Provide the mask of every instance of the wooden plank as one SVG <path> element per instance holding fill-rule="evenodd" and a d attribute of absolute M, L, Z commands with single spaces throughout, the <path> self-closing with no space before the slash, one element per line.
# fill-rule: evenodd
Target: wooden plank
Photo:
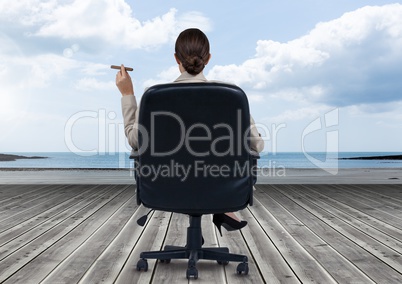
<path fill-rule="evenodd" d="M 28 188 L 26 184 L 0 184 L 0 193 L 1 199 L 6 198 L 12 198 L 12 197 L 22 193 L 27 192 L 27 189 L 32 190 L 36 190 L 44 187 L 47 185 L 39 184 L 30 184 Z"/>
<path fill-rule="evenodd" d="M 187 283 L 189 282 L 186 277 L 187 264 L 187 260 L 176 259 L 172 259 L 171 263 L 168 264 L 157 261 L 154 272 L 154 276 L 152 280 L 155 283 Z M 188 216 L 184 214 L 179 214 L 173 213 L 167 229 L 167 233 L 161 248 L 162 250 L 165 245 L 181 246 L 185 246 L 187 241 L 186 237 L 187 229 L 189 222 Z"/>
<path fill-rule="evenodd" d="M 380 220 L 386 223 L 399 229 L 402 229 L 402 219 L 393 216 L 391 212 L 385 212 L 378 208 L 374 208 L 368 204 L 365 199 L 363 203 L 361 200 L 362 199 L 347 193 L 347 189 L 342 187 L 341 185 L 336 186 L 334 185 L 329 185 L 325 187 L 325 195 L 326 195 L 342 203 L 343 203 L 372 217 Z M 377 203 L 376 206 L 382 206 Z"/>
<path fill-rule="evenodd" d="M 268 235 L 260 224 L 258 219 L 253 215 L 249 208 L 238 213 L 239 217 L 248 222 L 248 225 L 242 229 L 242 234 L 252 255 L 252 257 L 255 261 L 258 268 L 265 282 L 274 284 L 275 283 L 286 283 L 290 284 L 295 283 L 300 283 L 293 271 L 291 269 L 286 261 Z M 264 215 L 266 212 L 259 212 L 260 215 Z M 260 205 L 256 210 L 263 209 Z"/>
<path fill-rule="evenodd" d="M 136 196 L 133 196 L 126 200 L 122 200 L 122 206 L 115 212 L 87 239 L 55 268 L 42 282 L 51 284 L 56 283 L 77 283 L 96 260 L 112 242 L 128 221 L 138 207 L 136 203 Z"/>
<path fill-rule="evenodd" d="M 148 210 L 142 206 L 135 210 L 134 186 L 88 186 L 76 185 L 69 187 L 60 186 L 51 190 L 52 185 L 0 186 L 0 202 L 6 206 L 8 200 L 13 205 L 28 204 L 30 198 L 43 199 L 46 194 L 53 200 L 36 215 L 27 216 L 0 234 L 0 283 L 38 283 L 44 279 L 46 283 L 68 282 L 75 283 L 186 283 L 329 283 L 373 282 L 384 283 L 401 283 L 402 277 L 402 229 L 389 223 L 382 217 L 394 212 L 399 215 L 402 185 L 276 185 L 257 185 L 254 206 L 237 213 L 239 217 L 247 220 L 250 224 L 240 231 L 230 232 L 223 230 L 224 238 L 218 236 L 209 216 L 203 216 L 202 223 L 205 246 L 228 246 L 231 252 L 247 254 L 251 263 L 249 275 L 235 275 L 236 263 L 232 263 L 225 267 L 218 265 L 213 261 L 198 261 L 199 279 L 188 281 L 185 277 L 187 260 L 172 260 L 172 264 L 164 264 L 149 260 L 149 272 L 136 272 L 136 265 L 141 251 L 161 249 L 165 244 L 181 245 L 185 243 L 188 220 L 187 215 L 159 212 L 151 213 L 145 228 L 137 226 L 136 219 Z M 63 193 L 67 187 L 70 192 Z M 32 189 L 34 193 L 26 194 Z M 375 210 L 369 206 L 374 204 Z"/>
<path fill-rule="evenodd" d="M 341 202 L 331 197 L 332 195 L 327 192 L 329 191 L 322 190 L 326 186 L 322 184 L 322 188 L 318 190 L 314 187 L 310 185 L 308 188 L 304 188 L 301 190 L 309 192 L 314 195 L 319 196 L 320 199 L 331 207 L 339 210 L 350 216 L 370 226 L 376 230 L 381 232 L 389 236 L 390 242 L 402 240 L 402 230 L 401 230 L 378 219 L 364 213 L 347 204 Z M 345 202 L 349 202 L 346 199 Z"/>
<path fill-rule="evenodd" d="M 81 194 L 49 209 L 49 210 L 26 221 L 19 224 L 0 234 L 0 242 L 2 249 L 0 252 L 0 260 L 42 235 L 51 229 L 55 227 L 75 213 L 95 200 L 100 198 L 112 189 L 109 187 L 91 186 L 86 190 L 82 190 Z"/>
<path fill-rule="evenodd" d="M 200 260 L 197 265 L 199 273 L 199 278 L 196 280 L 190 279 L 189 283 L 198 283 L 198 282 L 207 284 L 212 283 L 220 284 L 223 283 L 227 283 L 225 273 L 224 266 L 220 265 L 215 261 L 211 260 Z M 216 233 L 214 224 L 212 222 L 212 215 L 204 215 L 202 219 L 202 232 L 205 242 L 203 247 L 219 247 Z M 188 226 L 188 220 L 187 223 Z"/>
<path fill-rule="evenodd" d="M 0 207 L 4 207 L 2 206 L 9 204 L 10 201 L 22 199 L 24 197 L 25 197 L 30 194 L 35 194 L 38 192 L 40 192 L 46 188 L 52 186 L 50 185 L 33 185 L 17 184 L 8 185 L 0 184 L 1 188 L 0 189 Z"/>
<path fill-rule="evenodd" d="M 137 263 L 140 258 L 140 252 L 146 251 L 161 250 L 164 241 L 171 217 L 171 213 L 157 211 L 149 217 L 150 219 L 138 242 L 133 249 L 122 270 L 114 283 L 119 284 L 123 284 L 150 283 L 154 273 L 156 262 L 155 260 L 148 260 L 148 272 L 141 271 L 137 271 L 136 268 Z"/>
<path fill-rule="evenodd" d="M 357 185 L 361 188 L 365 188 L 363 189 L 380 194 L 384 196 L 386 196 L 400 200 L 402 200 L 402 185 L 400 184 L 390 184 L 378 185 L 371 184 L 367 185 Z"/>
<path fill-rule="evenodd" d="M 318 218 L 325 222 L 335 230 L 345 237 L 364 249 L 392 268 L 397 271 L 402 271 L 402 255 L 395 250 L 385 245 L 381 242 L 374 238 L 374 234 L 368 234 L 358 229 L 348 222 L 344 221 L 342 218 L 338 218 L 334 211 L 336 209 L 330 208 L 320 207 L 319 201 L 312 196 L 306 196 L 302 193 L 299 193 L 303 190 L 293 190 L 289 188 L 291 190 L 283 190 L 280 192 Z M 381 269 L 380 265 L 374 263 L 377 269 Z M 385 270 L 387 270 L 387 266 Z"/>
<path fill-rule="evenodd" d="M 379 241 L 383 244 L 396 251 L 402 254 L 402 230 L 397 229 L 371 217 L 360 212 L 344 204 L 338 202 L 324 195 L 318 191 L 315 191 L 308 186 L 302 186 L 304 187 L 294 191 L 294 193 L 301 195 L 321 208 L 331 213 L 330 217 L 326 216 L 322 218 L 331 218 L 332 215 L 337 218 L 366 234 Z"/>
<path fill-rule="evenodd" d="M 371 184 L 354 184 L 350 185 L 350 190 L 369 196 L 377 196 L 381 201 L 390 202 L 399 207 L 402 203 L 402 185 L 398 184 L 379 184 L 375 185 Z"/>
<path fill-rule="evenodd" d="M 189 282 L 186 278 L 186 272 L 188 265 L 188 260 L 171 260 L 173 261 L 169 264 L 158 263 L 156 267 L 155 274 L 153 281 L 156 283 L 164 282 L 169 283 L 186 283 L 190 282 L 199 283 L 226 283 L 223 267 L 218 265 L 216 261 L 206 260 L 198 260 L 197 267 L 199 273 L 199 277 L 196 281 L 191 278 Z M 189 225 L 189 216 L 184 214 L 177 214 L 173 213 L 172 217 L 165 241 L 164 240 L 164 245 L 183 246 L 187 243 L 187 228 Z M 217 247 L 217 242 L 210 215 L 207 215 L 202 217 L 202 232 L 205 242 L 204 247 Z"/>
<path fill-rule="evenodd" d="M 114 186 L 116 190 L 107 195 L 72 215 L 64 221 L 27 245 L 21 248 L 16 252 L 1 261 L 0 266 L 0 282 L 8 278 L 7 283 L 14 283 L 18 281 L 25 283 L 29 281 L 38 282 L 42 280 L 48 274 L 67 256 L 88 237 L 107 219 L 109 214 L 115 211 L 118 207 L 120 202 L 128 198 L 133 193 L 126 187 L 120 187 Z"/>
<path fill-rule="evenodd" d="M 70 190 L 64 187 L 59 190 L 55 191 L 55 193 L 45 194 L 42 196 L 31 201 L 24 201 L 21 206 L 17 206 L 8 210 L 0 222 L 0 233 L 8 229 L 37 215 L 42 213 L 50 208 L 56 204 L 64 202 L 76 194 L 75 190 Z"/>
<path fill-rule="evenodd" d="M 4 223 L 4 221 L 11 217 L 15 217 L 15 216 L 33 208 L 44 203 L 49 199 L 64 195 L 68 191 L 65 189 L 69 186 L 65 185 L 60 185 L 55 188 L 50 187 L 44 188 L 37 192 L 30 194 L 30 192 L 16 196 L 13 201 L 9 200 L 0 210 L 1 212 L 0 222 Z"/>
<path fill-rule="evenodd" d="M 402 185 L 398 185 L 396 188 L 395 185 L 383 184 L 385 185 L 350 185 L 350 191 L 372 198 L 374 196 L 378 197 L 376 199 L 380 200 L 386 204 L 388 203 L 392 206 L 397 206 L 401 209 L 400 207 L 402 203 Z M 398 188 L 401 188 L 400 193 L 398 193 Z"/>
<path fill-rule="evenodd" d="M 134 246 L 135 246 L 143 232 L 144 228 L 137 224 L 137 220 L 144 215 L 150 210 L 142 205 L 138 208 L 124 227 L 119 234 L 92 265 L 78 283 L 84 284 L 89 283 L 113 283 L 118 276 L 122 268 L 125 264 Z"/>
<path fill-rule="evenodd" d="M 323 283 L 337 283 L 334 279 L 306 249 L 312 247 L 319 253 L 326 244 L 312 235 L 307 235 L 307 239 L 298 239 L 293 236 L 297 235 L 299 230 L 303 229 L 302 224 L 293 219 L 293 216 L 288 216 L 288 212 L 285 210 L 271 198 L 263 192 L 272 189 L 268 186 L 259 185 L 254 193 L 254 205 L 249 208 L 252 213 L 258 221 L 275 246 L 286 261 L 298 280 L 303 283 L 311 283 L 318 279 Z M 308 246 L 303 246 L 306 242 Z"/>
<path fill-rule="evenodd" d="M 336 250 L 341 255 L 350 261 L 349 267 L 356 266 L 368 277 L 378 283 L 383 281 L 391 283 L 400 277 L 397 272 L 388 266 L 384 266 L 382 262 L 355 243 L 346 238 L 337 231 L 332 229 L 329 225 L 298 205 L 287 197 L 280 193 L 280 189 L 276 188 L 276 190 L 270 190 L 269 195 L 273 197 L 302 223 L 321 239 L 325 241 L 332 248 L 332 251 L 322 252 L 323 253 L 314 257 L 319 258 L 321 263 L 327 263 Z M 343 270 L 348 268 L 348 266 L 341 268 L 338 266 L 334 267 L 332 263 L 323 265 L 335 278 L 346 277 Z M 346 282 L 355 281 L 363 281 L 357 274 L 358 278 L 350 277 Z M 339 271 L 343 271 L 340 275 Z M 309 252 L 314 254 L 314 251 Z"/>
<path fill-rule="evenodd" d="M 402 225 L 402 209 L 401 205 L 402 201 L 400 199 L 396 202 L 389 200 L 378 198 L 373 198 L 373 196 L 365 194 L 364 191 L 356 190 L 355 186 L 349 186 L 346 190 L 345 186 L 339 185 L 338 187 L 344 190 L 343 194 L 344 193 L 347 198 L 353 198 L 360 201 L 363 204 L 367 206 L 377 210 L 389 215 L 390 215 L 397 220 L 395 221 Z M 380 186 L 383 187 L 385 186 Z"/>
<path fill-rule="evenodd" d="M 49 185 L 42 188 L 38 188 L 37 190 L 30 190 L 29 191 L 27 187 L 24 188 L 25 192 L 15 192 L 15 195 L 5 199 L 1 198 L 0 205 L 0 213 L 1 219 L 5 218 L 6 217 L 9 210 L 15 208 L 19 207 L 24 204 L 43 196 L 43 195 L 47 193 L 50 194 L 56 192 L 60 188 L 65 187 L 60 185 L 56 187 Z"/>
<path fill-rule="evenodd" d="M 244 255 L 248 257 L 249 275 L 238 275 L 236 270 L 239 262 L 230 262 L 228 265 L 224 266 L 225 270 L 226 278 L 228 283 L 264 283 L 263 279 L 253 258 L 252 259 L 252 254 L 249 250 L 242 235 L 240 230 L 229 232 L 224 229 L 222 231 L 223 237 L 218 236 L 218 242 L 220 247 L 228 247 L 231 253 Z"/>

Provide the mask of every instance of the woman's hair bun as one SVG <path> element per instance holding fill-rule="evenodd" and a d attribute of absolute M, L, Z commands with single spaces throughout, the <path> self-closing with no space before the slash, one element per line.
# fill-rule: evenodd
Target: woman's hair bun
<path fill-rule="evenodd" d="M 199 73 L 203 70 L 205 66 L 204 61 L 200 56 L 195 55 L 187 57 L 183 63 L 182 61 L 183 66 L 186 70 L 189 73 L 195 75 Z"/>
<path fill-rule="evenodd" d="M 195 75 L 200 73 L 204 69 L 205 65 L 209 59 L 210 55 L 210 48 L 208 39 L 202 31 L 198 29 L 192 28 L 193 29 L 188 29 L 181 32 L 176 41 L 175 48 L 175 52 L 177 57 L 180 61 L 186 71 L 190 74 Z"/>

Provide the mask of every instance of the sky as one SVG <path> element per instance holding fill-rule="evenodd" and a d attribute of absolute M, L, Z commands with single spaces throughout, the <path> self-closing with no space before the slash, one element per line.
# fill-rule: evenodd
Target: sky
<path fill-rule="evenodd" d="M 1 0 L 0 5 L 0 152 L 40 152 L 65 151 L 104 154 L 129 150 L 124 134 L 119 93 L 114 83 L 116 71 L 109 68 L 111 64 L 134 67 L 132 75 L 137 100 L 141 98 L 144 89 L 154 84 L 171 82 L 181 74 L 173 57 L 175 40 L 182 30 L 193 27 L 203 30 L 210 40 L 212 59 L 203 71 L 208 79 L 228 82 L 239 85 L 247 94 L 252 115 L 265 141 L 265 152 L 307 151 L 402 152 L 402 1 L 325 0 L 192 1 L 56 0 Z"/>

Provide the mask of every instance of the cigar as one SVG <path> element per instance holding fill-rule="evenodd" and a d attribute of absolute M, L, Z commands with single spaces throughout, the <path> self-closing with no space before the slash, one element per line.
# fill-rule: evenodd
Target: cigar
<path fill-rule="evenodd" d="M 120 70 L 121 68 L 121 66 L 113 65 L 111 65 L 111 69 L 116 69 Z M 124 67 L 126 71 L 133 71 L 133 68 L 129 67 Z"/>

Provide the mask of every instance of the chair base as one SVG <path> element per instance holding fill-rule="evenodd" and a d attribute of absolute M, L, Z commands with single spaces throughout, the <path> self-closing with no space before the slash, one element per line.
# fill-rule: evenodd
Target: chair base
<path fill-rule="evenodd" d="M 189 280 L 191 278 L 198 279 L 198 271 L 196 267 L 197 261 L 201 259 L 210 260 L 215 260 L 220 264 L 225 265 L 229 263 L 229 261 L 240 262 L 237 268 L 237 274 L 248 274 L 248 260 L 247 256 L 243 255 L 229 253 L 229 249 L 225 247 L 218 247 L 202 248 L 201 216 L 190 216 L 190 225 L 187 229 L 187 245 L 183 247 L 166 245 L 162 251 L 156 251 L 142 252 L 140 255 L 141 258 L 137 264 L 137 270 L 141 270 L 148 271 L 147 259 L 158 259 L 164 263 L 170 263 L 171 259 L 188 259 L 188 266 L 186 275 Z"/>

